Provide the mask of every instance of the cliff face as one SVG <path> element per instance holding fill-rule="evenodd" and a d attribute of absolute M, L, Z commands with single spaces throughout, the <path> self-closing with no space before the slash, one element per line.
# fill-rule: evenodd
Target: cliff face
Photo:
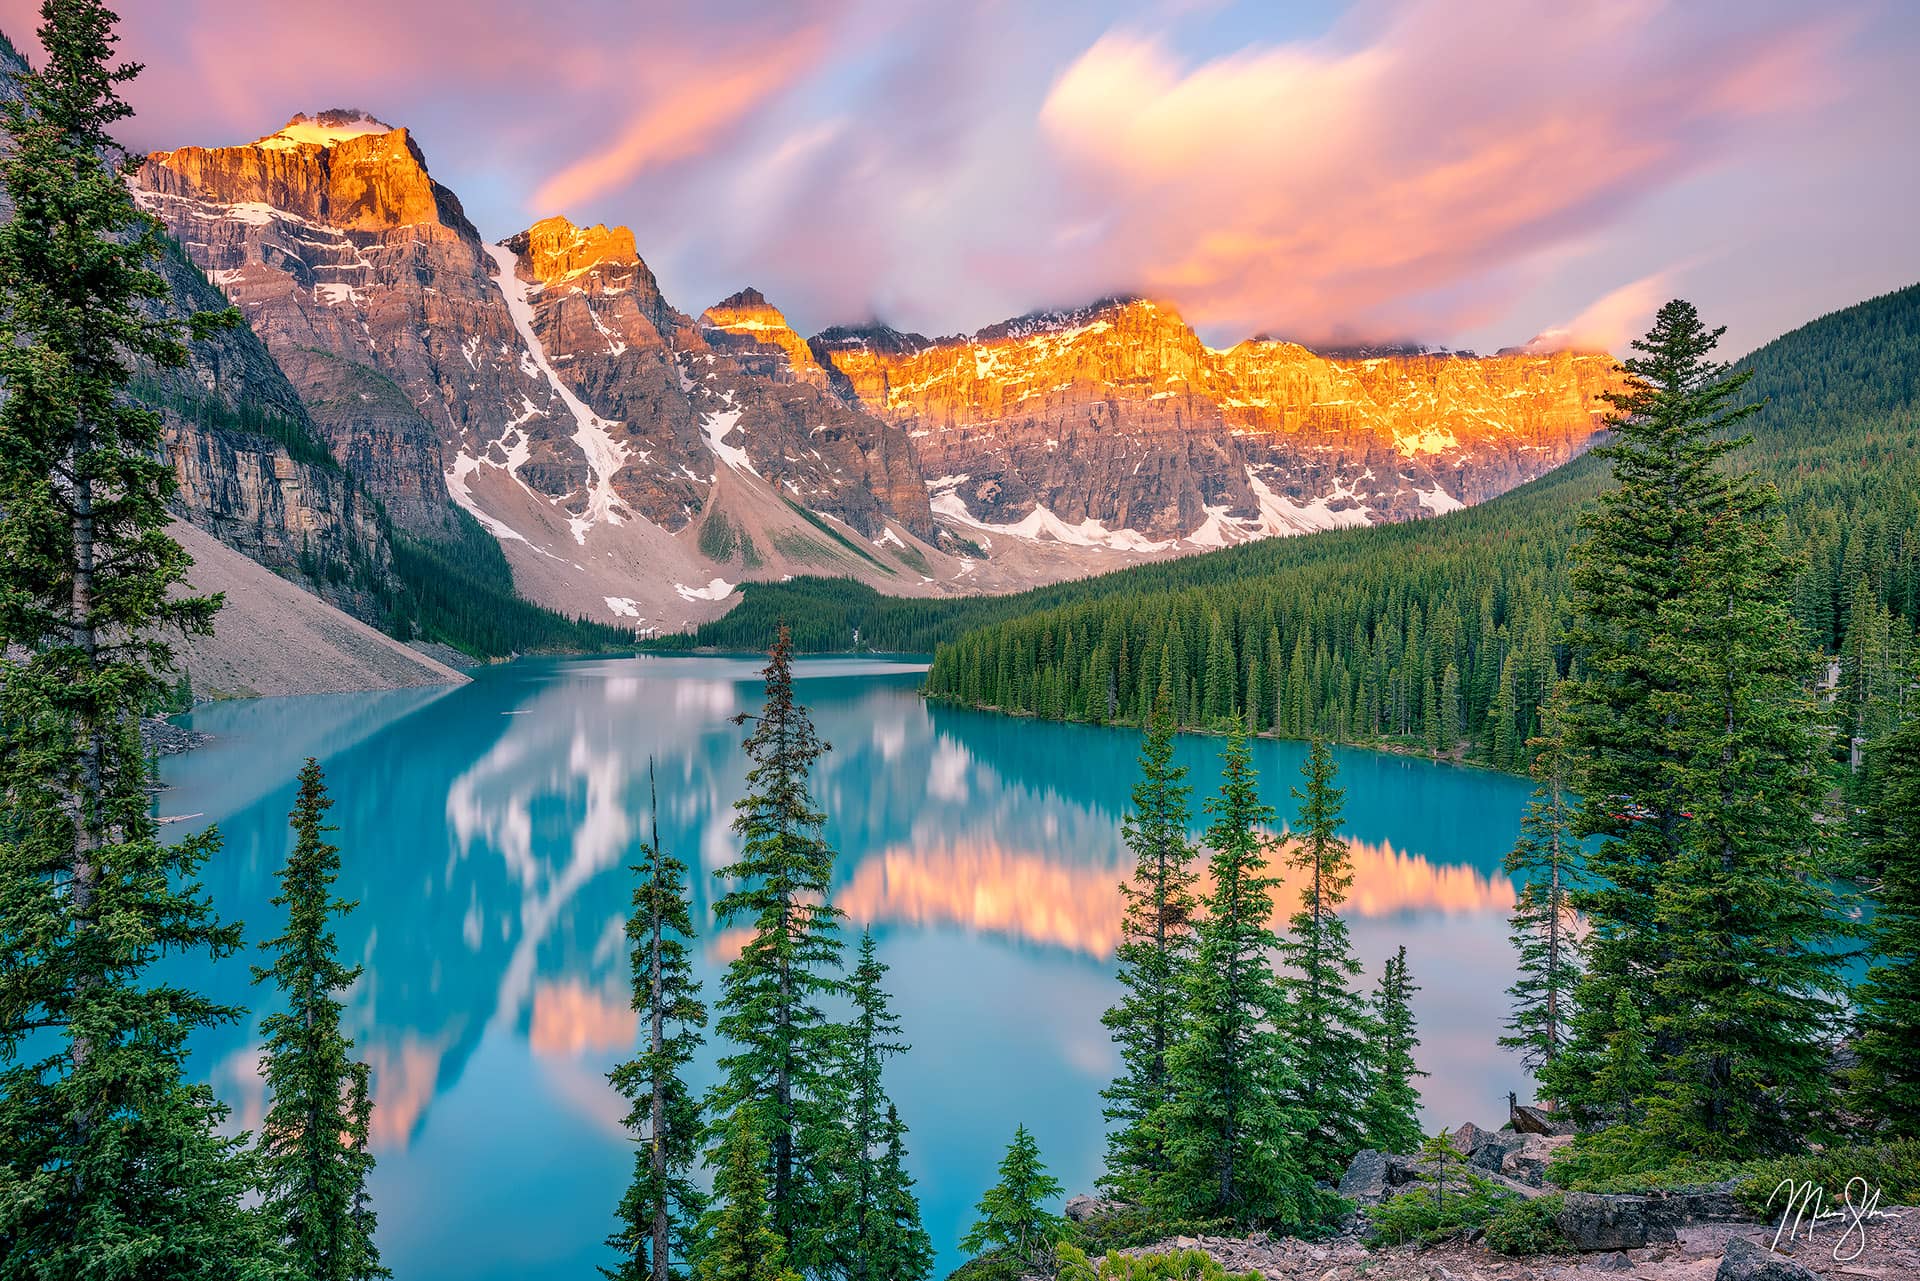
<path fill-rule="evenodd" d="M 1082 310 L 1023 318 L 962 338 L 934 340 L 882 330 L 830 330 L 813 344 L 847 395 L 908 429 L 925 469 L 937 512 L 960 522 L 1112 546 L 1217 545 L 1246 538 L 1425 515 L 1481 500 L 1540 474 L 1585 447 L 1604 417 L 1599 392 L 1619 385 L 1609 356 L 1568 354 L 1490 358 L 1420 355 L 1333 361 L 1294 344 L 1254 339 L 1223 352 L 1206 347 L 1169 307 L 1144 300 L 1114 300 Z"/>
<path fill-rule="evenodd" d="M 391 546 L 372 502 L 352 475 L 331 458 L 299 395 L 250 329 L 240 325 L 189 344 L 186 369 L 150 372 L 141 379 L 139 395 L 162 412 L 166 450 L 179 486 L 175 504 L 186 519 L 254 561 L 299 583 L 364 622 L 383 622 L 381 597 L 394 587 Z M 159 264 L 172 289 L 161 309 L 174 316 L 224 309 L 228 303 L 191 262 L 169 253 Z"/>
<path fill-rule="evenodd" d="M 182 517 L 257 563 L 301 585 L 364 622 L 382 623 L 382 597 L 396 587 L 388 538 L 366 493 L 329 455 L 303 401 L 254 332 L 242 324 L 188 344 L 188 364 L 182 369 L 138 371 L 135 397 L 162 413 L 164 450 L 179 484 L 173 506 Z M 193 313 L 225 309 L 228 301 L 178 246 L 171 246 L 155 265 L 169 285 L 169 295 L 148 305 L 153 315 L 182 320 Z M 25 62 L 0 49 L 0 101 L 19 97 L 13 73 L 26 71 Z M 11 201 L 0 187 L 0 220 L 12 217 Z"/>
<path fill-rule="evenodd" d="M 559 434 L 550 390 L 517 371 L 517 339 L 478 238 L 453 196 L 429 177 L 417 147 L 405 131 L 362 120 L 360 132 L 306 128 L 299 116 L 284 130 L 247 146 L 179 149 L 150 156 L 136 177 L 137 196 L 168 228 L 221 290 L 239 306 L 308 406 L 335 456 L 359 476 L 401 526 L 428 534 L 440 528 L 449 513 L 443 440 L 497 438 L 516 392 L 534 395 L 550 422 L 529 422 L 530 435 Z M 320 122 L 354 113 L 323 113 Z"/>

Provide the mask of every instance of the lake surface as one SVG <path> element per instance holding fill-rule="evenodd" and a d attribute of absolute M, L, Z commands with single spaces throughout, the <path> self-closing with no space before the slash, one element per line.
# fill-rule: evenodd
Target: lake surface
<path fill-rule="evenodd" d="M 250 942 L 273 936 L 281 921 L 267 901 L 291 838 L 286 823 L 300 761 L 315 755 L 327 770 L 344 867 L 339 892 L 361 904 L 339 931 L 343 956 L 367 967 L 349 1002 L 348 1026 L 374 1073 L 379 1247 L 398 1280 L 593 1277 L 632 1158 L 605 1072 L 638 1044 L 621 929 L 632 886 L 627 868 L 647 827 L 647 759 L 657 760 L 662 840 L 694 869 L 697 923 L 710 927 L 714 868 L 733 860 L 730 814 L 745 773 L 733 713 L 758 706 L 757 659 L 654 657 L 627 660 L 513 663 L 455 689 L 259 700 L 201 707 L 188 722 L 219 737 L 210 747 L 163 762 L 162 814 L 193 815 L 170 835 L 218 823 L 226 842 L 205 878 L 220 913 L 246 922 Z M 1025 1121 L 1069 1192 L 1091 1190 L 1103 1151 L 1099 1093 L 1116 1062 L 1099 1014 L 1113 1000 L 1120 883 L 1132 866 L 1119 830 L 1139 744 L 1136 733 L 1001 718 L 922 703 L 916 665 L 831 658 L 798 664 L 798 690 L 833 749 L 814 780 L 838 857 L 834 899 L 858 928 L 873 927 L 912 1052 L 889 1065 L 891 1092 L 911 1130 L 912 1165 L 943 1276 L 1017 1121 Z M 1517 836 L 1528 786 L 1504 775 L 1361 751 L 1337 751 L 1356 875 L 1345 913 L 1371 986 L 1386 955 L 1405 942 L 1415 980 L 1428 1125 L 1502 1121 L 1507 1090 L 1528 1090 L 1516 1059 L 1496 1047 L 1513 968 L 1503 920 L 1514 890 L 1498 866 Z M 256 1019 L 197 1041 L 195 1065 L 249 1127 L 262 1113 Z M 1266 801 L 1287 816 L 1305 745 L 1260 741 L 1253 746 Z M 194 970 L 195 982 L 237 1005 L 259 997 L 240 959 Z M 1180 740 L 1198 800 L 1216 785 L 1219 739 Z M 727 954 L 707 936 L 697 953 L 710 998 Z M 698 1066 L 706 1083 L 716 1048 L 709 1043 Z"/>

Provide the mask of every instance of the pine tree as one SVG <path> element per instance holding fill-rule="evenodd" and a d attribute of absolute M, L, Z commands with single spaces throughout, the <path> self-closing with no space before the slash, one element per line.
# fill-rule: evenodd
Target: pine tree
<path fill-rule="evenodd" d="M 1920 723 L 1915 723 L 1882 741 L 1877 750 L 1885 766 L 1872 817 L 1873 839 L 1870 851 L 1877 869 L 1872 940 L 1873 962 L 1859 991 L 1859 1099 L 1862 1109 L 1894 1135 L 1920 1139 L 1920 1057 L 1914 1053 L 1920 1042 Z"/>
<path fill-rule="evenodd" d="M 1291 1042 L 1290 1063 L 1294 1086 L 1286 1096 L 1300 1117 L 1301 1157 L 1309 1177 L 1336 1181 L 1354 1153 L 1366 1145 L 1366 1103 L 1370 1089 L 1369 1066 L 1376 1029 L 1363 996 L 1351 986 L 1362 969 L 1353 957 L 1346 925 L 1336 912 L 1353 880 L 1347 844 L 1336 835 L 1345 793 L 1334 785 L 1337 768 L 1326 742 L 1315 739 L 1301 770 L 1307 787 L 1291 790 L 1299 805 L 1289 864 L 1308 873 L 1300 906 L 1279 946 L 1279 955 L 1293 973 L 1282 984 L 1287 1000 L 1285 1020 Z"/>
<path fill-rule="evenodd" d="M 340 866 L 338 849 L 325 838 L 335 828 L 323 820 L 332 803 L 317 761 L 309 757 L 299 774 L 299 792 L 289 820 L 296 840 L 280 875 L 280 893 L 270 901 L 288 912 L 285 932 L 260 946 L 274 957 L 271 967 L 254 967 L 254 982 L 274 984 L 286 1006 L 262 1020 L 263 1049 L 261 1075 L 270 1101 L 256 1142 L 263 1215 L 296 1273 L 316 1281 L 353 1281 L 386 1275 L 372 1238 L 373 1217 L 363 1198 L 374 1161 L 367 1145 L 370 1116 L 366 1064 L 351 1058 L 352 1044 L 341 1030 L 342 995 L 360 978 L 361 967 L 340 965 L 332 922 L 357 906 L 332 894 Z"/>
<path fill-rule="evenodd" d="M 184 594 L 185 552 L 165 534 L 174 475 L 160 454 L 160 419 L 126 397 L 136 368 L 184 365 L 185 339 L 231 321 L 231 312 L 197 316 L 190 327 L 154 315 L 166 281 L 151 267 L 160 245 L 157 223 L 134 205 L 123 177 L 137 161 L 115 148 L 109 131 L 130 113 L 118 93 L 140 68 L 114 62 L 114 14 L 91 0 L 47 0 L 38 32 L 44 64 L 15 78 L 21 97 L 0 110 L 7 137 L 0 166 L 14 215 L 0 229 L 0 650 L 0 1061 L 1 1277 L 233 1276 L 254 1268 L 264 1247 L 255 1218 L 239 1208 L 249 1179 L 242 1145 L 217 1133 L 225 1109 L 185 1075 L 187 1037 L 243 1015 L 151 972 L 161 954 L 227 958 L 241 947 L 239 929 L 215 918 L 196 876 L 219 842 L 213 831 L 169 845 L 157 840 L 136 719 L 168 693 L 172 663 L 166 631 L 206 632 L 218 600 Z"/>
<path fill-rule="evenodd" d="M 1746 378 L 1709 359 L 1721 331 L 1705 329 L 1688 303 L 1667 303 L 1626 367 L 1632 384 L 1614 398 L 1616 440 L 1599 452 L 1613 463 L 1616 487 L 1603 494 L 1574 567 L 1577 680 L 1571 683 L 1565 724 L 1582 802 L 1579 833 L 1598 837 L 1573 902 L 1591 921 L 1571 1040 L 1541 1079 L 1581 1120 L 1613 1120 L 1612 1104 L 1596 1086 L 1598 1061 L 1611 1041 L 1622 996 L 1639 1010 L 1661 1107 L 1639 1140 L 1634 1160 L 1656 1163 L 1678 1155 L 1756 1156 L 1787 1144 L 1827 1102 L 1821 1045 L 1833 1013 L 1835 915 L 1821 866 L 1808 648 L 1787 608 L 1793 594 L 1770 486 L 1722 471 L 1718 460 L 1740 442 L 1728 432 L 1756 408 L 1739 402 Z"/>
<path fill-rule="evenodd" d="M 1828 1050 L 1842 1015 L 1842 954 L 1830 942 L 1845 933 L 1826 861 L 1818 716 L 1813 702 L 1811 647 L 1788 609 L 1793 563 L 1785 551 L 1772 487 L 1728 477 L 1705 543 L 1691 560 L 1688 589 L 1663 611 L 1655 656 L 1682 675 L 1674 695 L 1662 701 L 1669 718 L 1669 744 L 1680 756 L 1676 792 L 1683 807 L 1677 847 L 1656 883 L 1653 923 L 1666 948 L 1649 986 L 1653 1003 L 1650 1019 L 1673 1114 L 1675 1154 L 1736 1159 L 1798 1149 L 1833 1106 Z"/>
<path fill-rule="evenodd" d="M 1132 883 L 1120 886 L 1126 909 L 1117 954 L 1123 997 L 1102 1018 L 1120 1049 L 1121 1072 L 1103 1093 L 1105 1118 L 1114 1125 L 1108 1136 L 1105 1184 L 1124 1197 L 1141 1203 L 1151 1198 L 1151 1185 L 1169 1169 L 1163 1111 L 1169 1098 L 1168 1055 L 1180 1036 L 1185 972 L 1193 953 L 1193 852 L 1187 837 L 1189 814 L 1185 767 L 1173 765 L 1173 733 L 1170 692 L 1163 685 L 1148 723 L 1140 757 L 1140 777 L 1132 791 L 1133 809 L 1124 820 L 1123 833 L 1135 859 Z"/>
<path fill-rule="evenodd" d="M 1367 1147 L 1394 1154 L 1410 1153 L 1423 1138 L 1418 1119 L 1420 1096 L 1414 1079 L 1427 1074 L 1417 1067 L 1413 1052 L 1419 1045 L 1411 1003 L 1412 994 L 1420 989 L 1411 979 L 1406 957 L 1404 944 L 1387 960 L 1373 1002 L 1373 1015 L 1379 1031 L 1375 1045 L 1372 1083 L 1365 1110 Z"/>
<path fill-rule="evenodd" d="M 998 1168 L 999 1182 L 985 1192 L 975 1209 L 980 1216 L 961 1241 L 961 1249 L 975 1257 L 991 1249 L 999 1252 L 1025 1272 L 1049 1272 L 1052 1249 L 1066 1233 L 1065 1220 L 1045 1208 L 1045 1203 L 1061 1195 L 1061 1183 L 1046 1172 L 1036 1141 L 1021 1123 Z"/>
<path fill-rule="evenodd" d="M 1582 521 L 1584 537 L 1572 568 L 1575 612 L 1570 634 L 1580 676 L 1568 684 L 1565 729 L 1575 785 L 1582 796 L 1578 835 L 1600 837 L 1587 856 L 1591 882 L 1574 895 L 1574 905 L 1590 918 L 1588 967 L 1579 996 L 1583 1026 L 1575 1060 L 1589 1059 L 1607 1041 L 1616 996 L 1624 990 L 1645 1018 L 1650 994 L 1647 982 L 1676 950 L 1654 921 L 1655 890 L 1662 871 L 1676 854 L 1685 808 L 1673 784 L 1680 767 L 1667 703 L 1681 678 L 1653 642 L 1664 630 L 1663 614 L 1687 587 L 1687 564 L 1699 551 L 1722 490 L 1715 465 L 1734 445 L 1727 434 L 1756 409 L 1739 398 L 1746 381 L 1710 358 L 1720 333 L 1704 328 L 1690 304 L 1675 300 L 1662 307 L 1650 332 L 1631 344 L 1639 354 L 1624 361 L 1629 389 L 1608 395 L 1614 439 L 1593 454 L 1612 463 L 1614 485 Z M 1590 1062 L 1548 1089 L 1580 1110 Z"/>
<path fill-rule="evenodd" d="M 851 1281 L 919 1281 L 931 1267 L 932 1253 L 903 1164 L 906 1129 L 885 1091 L 882 1072 L 885 1059 L 906 1052 L 897 1017 L 889 1009 L 883 983 L 888 967 L 878 959 L 877 946 L 870 930 L 863 933 L 847 987 L 854 1015 L 848 1026 L 841 1089 L 847 1103 L 844 1131 L 847 1148 L 837 1180 L 841 1192 L 834 1205 L 836 1270 Z M 903 1271 L 917 1261 L 925 1261 L 919 1272 Z"/>
<path fill-rule="evenodd" d="M 1295 1088 L 1278 1028 L 1285 999 L 1268 958 L 1279 942 L 1270 925 L 1275 879 L 1267 873 L 1268 837 L 1259 829 L 1274 816 L 1259 800 L 1244 728 L 1236 723 L 1227 738 L 1220 795 L 1206 804 L 1212 821 L 1205 834 L 1212 880 L 1206 913 L 1196 928 L 1195 956 L 1186 976 L 1182 1037 L 1169 1056 L 1170 1095 L 1165 1126 L 1169 1171 L 1154 1188 L 1155 1208 L 1178 1217 L 1303 1221 L 1309 1214 L 1310 1180 L 1303 1171 L 1292 1135 L 1300 1126 L 1283 1101 Z"/>
<path fill-rule="evenodd" d="M 683 1079 L 708 1019 L 689 956 L 694 936 L 685 865 L 662 847 L 658 829 L 658 798 L 652 760 L 648 760 L 652 827 L 649 841 L 643 846 L 625 932 L 629 945 L 633 1009 L 642 1016 L 647 1032 L 646 1048 L 608 1073 L 610 1084 L 631 1103 L 624 1124 L 637 1143 L 632 1180 L 618 1207 L 619 1228 L 606 1242 L 621 1257 L 618 1267 L 601 1271 L 615 1281 L 666 1281 L 686 1275 L 677 1262 L 689 1259 L 703 1199 L 691 1175 L 700 1142 L 701 1108 Z"/>
<path fill-rule="evenodd" d="M 1521 836 L 1504 861 L 1505 873 L 1522 881 L 1509 919 L 1512 942 L 1518 954 L 1518 980 L 1508 989 L 1514 1005 L 1507 1025 L 1513 1034 L 1499 1038 L 1501 1046 L 1518 1050 L 1528 1071 L 1548 1072 L 1568 1035 L 1574 992 L 1579 976 L 1579 951 L 1570 900 L 1579 866 L 1580 846 L 1574 835 L 1574 800 L 1568 788 L 1567 758 L 1561 742 L 1556 697 L 1543 712 L 1543 734 L 1529 743 L 1535 752 L 1530 773 L 1536 786 L 1522 823 Z"/>
<path fill-rule="evenodd" d="M 716 1152 L 716 1171 L 711 1208 L 702 1216 L 692 1256 L 694 1281 L 798 1281 L 798 1274 L 787 1266 L 785 1244 L 780 1234 L 769 1225 L 766 1180 L 767 1150 L 754 1125 L 752 1105 L 741 1104 L 730 1117 Z"/>
<path fill-rule="evenodd" d="M 825 815 L 816 809 L 808 786 L 811 768 L 828 749 L 793 695 L 790 635 L 783 626 L 765 668 L 766 704 L 760 715 L 735 718 L 755 725 L 745 741 L 748 793 L 737 803 L 733 830 L 743 843 L 740 859 L 715 873 L 730 887 L 713 908 L 721 926 L 744 919 L 753 932 L 723 977 L 717 1028 L 734 1048 L 719 1061 L 723 1077 L 708 1103 L 714 1117 L 728 1117 L 750 1104 L 769 1151 L 769 1222 L 798 1270 L 814 1271 L 826 1264 L 832 1227 L 827 1199 L 843 1106 L 832 1069 L 838 1058 L 841 1031 L 827 1019 L 819 1003 L 842 992 L 839 911 L 828 901 L 834 854 L 820 834 Z"/>

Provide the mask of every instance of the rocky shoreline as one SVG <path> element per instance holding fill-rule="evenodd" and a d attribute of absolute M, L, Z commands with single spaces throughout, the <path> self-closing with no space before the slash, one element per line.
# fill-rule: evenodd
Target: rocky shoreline
<path fill-rule="evenodd" d="M 1426 1247 L 1370 1247 L 1354 1234 L 1316 1242 L 1256 1233 L 1243 1238 L 1182 1237 L 1119 1253 L 1146 1256 L 1178 1249 L 1200 1249 L 1233 1275 L 1251 1272 L 1269 1281 L 1811 1281 L 1909 1281 L 1920 1276 L 1920 1210 L 1893 1210 L 1870 1226 L 1867 1244 L 1857 1259 L 1834 1259 L 1840 1228 L 1823 1229 L 1815 1240 L 1782 1241 L 1772 1250 L 1775 1225 L 1752 1222 L 1693 1225 L 1679 1229 L 1673 1240 L 1630 1249 L 1574 1254 L 1501 1255 L 1478 1243 L 1452 1242 Z"/>
<path fill-rule="evenodd" d="M 213 735 L 176 724 L 166 716 L 151 716 L 142 719 L 140 726 L 142 748 L 149 757 L 162 757 L 185 753 L 213 741 Z"/>
<path fill-rule="evenodd" d="M 1363 1150 L 1354 1157 L 1337 1189 L 1358 1208 L 1337 1236 L 1315 1241 L 1257 1232 L 1244 1236 L 1179 1236 L 1115 1252 L 1140 1258 L 1197 1248 L 1235 1277 L 1251 1274 L 1269 1281 L 1668 1281 L 1920 1281 L 1920 1210 L 1887 1207 L 1866 1223 L 1835 1216 L 1792 1239 L 1780 1236 L 1778 1221 L 1763 1221 L 1741 1202 L 1731 1180 L 1622 1195 L 1559 1190 L 1546 1181 L 1547 1166 L 1572 1137 L 1570 1129 L 1536 1108 L 1514 1108 L 1514 1122 L 1494 1132 L 1467 1122 L 1449 1136 L 1461 1159 L 1440 1165 L 1430 1158 Z M 1407 1192 L 1444 1185 L 1451 1191 L 1467 1189 L 1469 1175 L 1523 1201 L 1540 1202 L 1563 1240 L 1558 1252 L 1506 1255 L 1489 1247 L 1484 1228 L 1436 1244 L 1387 1246 L 1368 1242 L 1368 1213 Z M 1066 1203 L 1067 1218 L 1097 1236 L 1100 1219 L 1124 1208 L 1079 1195 Z"/>

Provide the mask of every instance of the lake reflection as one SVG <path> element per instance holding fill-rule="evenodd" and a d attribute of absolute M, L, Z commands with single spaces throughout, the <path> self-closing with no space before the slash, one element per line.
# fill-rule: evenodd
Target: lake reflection
<path fill-rule="evenodd" d="M 662 839 L 695 869 L 696 920 L 710 925 L 715 869 L 735 857 L 729 823 L 745 770 L 732 714 L 758 706 L 757 662 L 712 657 L 508 664 L 454 690 L 267 700 L 202 707 L 190 720 L 220 740 L 163 766 L 162 813 L 200 816 L 168 829 L 177 834 L 217 820 L 227 843 L 206 877 L 219 909 L 264 939 L 279 921 L 267 902 L 289 841 L 286 817 L 300 760 L 317 755 L 328 772 L 344 865 L 339 892 L 362 903 L 340 932 L 342 953 L 368 968 L 350 1001 L 349 1029 L 373 1068 L 380 1246 L 397 1277 L 590 1277 L 631 1162 L 605 1071 L 637 1043 L 621 929 L 631 887 L 626 868 L 648 824 L 646 762 L 656 760 Z M 1098 1093 L 1115 1064 L 1099 1015 L 1116 994 L 1110 968 L 1129 857 L 1119 833 L 1138 736 L 929 707 L 915 695 L 920 669 L 891 661 L 813 660 L 798 665 L 799 691 L 833 748 L 814 781 L 839 858 L 834 895 L 855 926 L 873 925 L 913 1053 L 891 1065 L 892 1090 L 908 1123 L 925 1216 L 944 1269 L 1016 1121 L 1026 1121 L 1069 1191 L 1090 1189 L 1103 1148 Z M 1513 778 L 1372 753 L 1338 752 L 1356 879 L 1346 914 L 1370 984 L 1385 956 L 1404 941 L 1415 978 L 1430 1121 L 1500 1120 L 1507 1090 L 1525 1088 L 1515 1061 L 1496 1048 L 1512 966 L 1502 918 L 1514 892 L 1498 866 L 1516 836 L 1527 787 Z M 244 1124 L 260 1117 L 257 1038 L 249 1026 L 203 1037 L 196 1060 Z M 1254 748 L 1266 801 L 1287 816 L 1305 746 L 1261 741 Z M 1217 740 L 1182 738 L 1177 751 L 1201 797 L 1217 783 Z M 254 999 L 238 960 L 193 977 L 235 1004 Z M 739 940 L 707 932 L 698 959 L 709 989 Z M 1291 890 L 1275 906 L 1282 921 L 1298 904 Z"/>

